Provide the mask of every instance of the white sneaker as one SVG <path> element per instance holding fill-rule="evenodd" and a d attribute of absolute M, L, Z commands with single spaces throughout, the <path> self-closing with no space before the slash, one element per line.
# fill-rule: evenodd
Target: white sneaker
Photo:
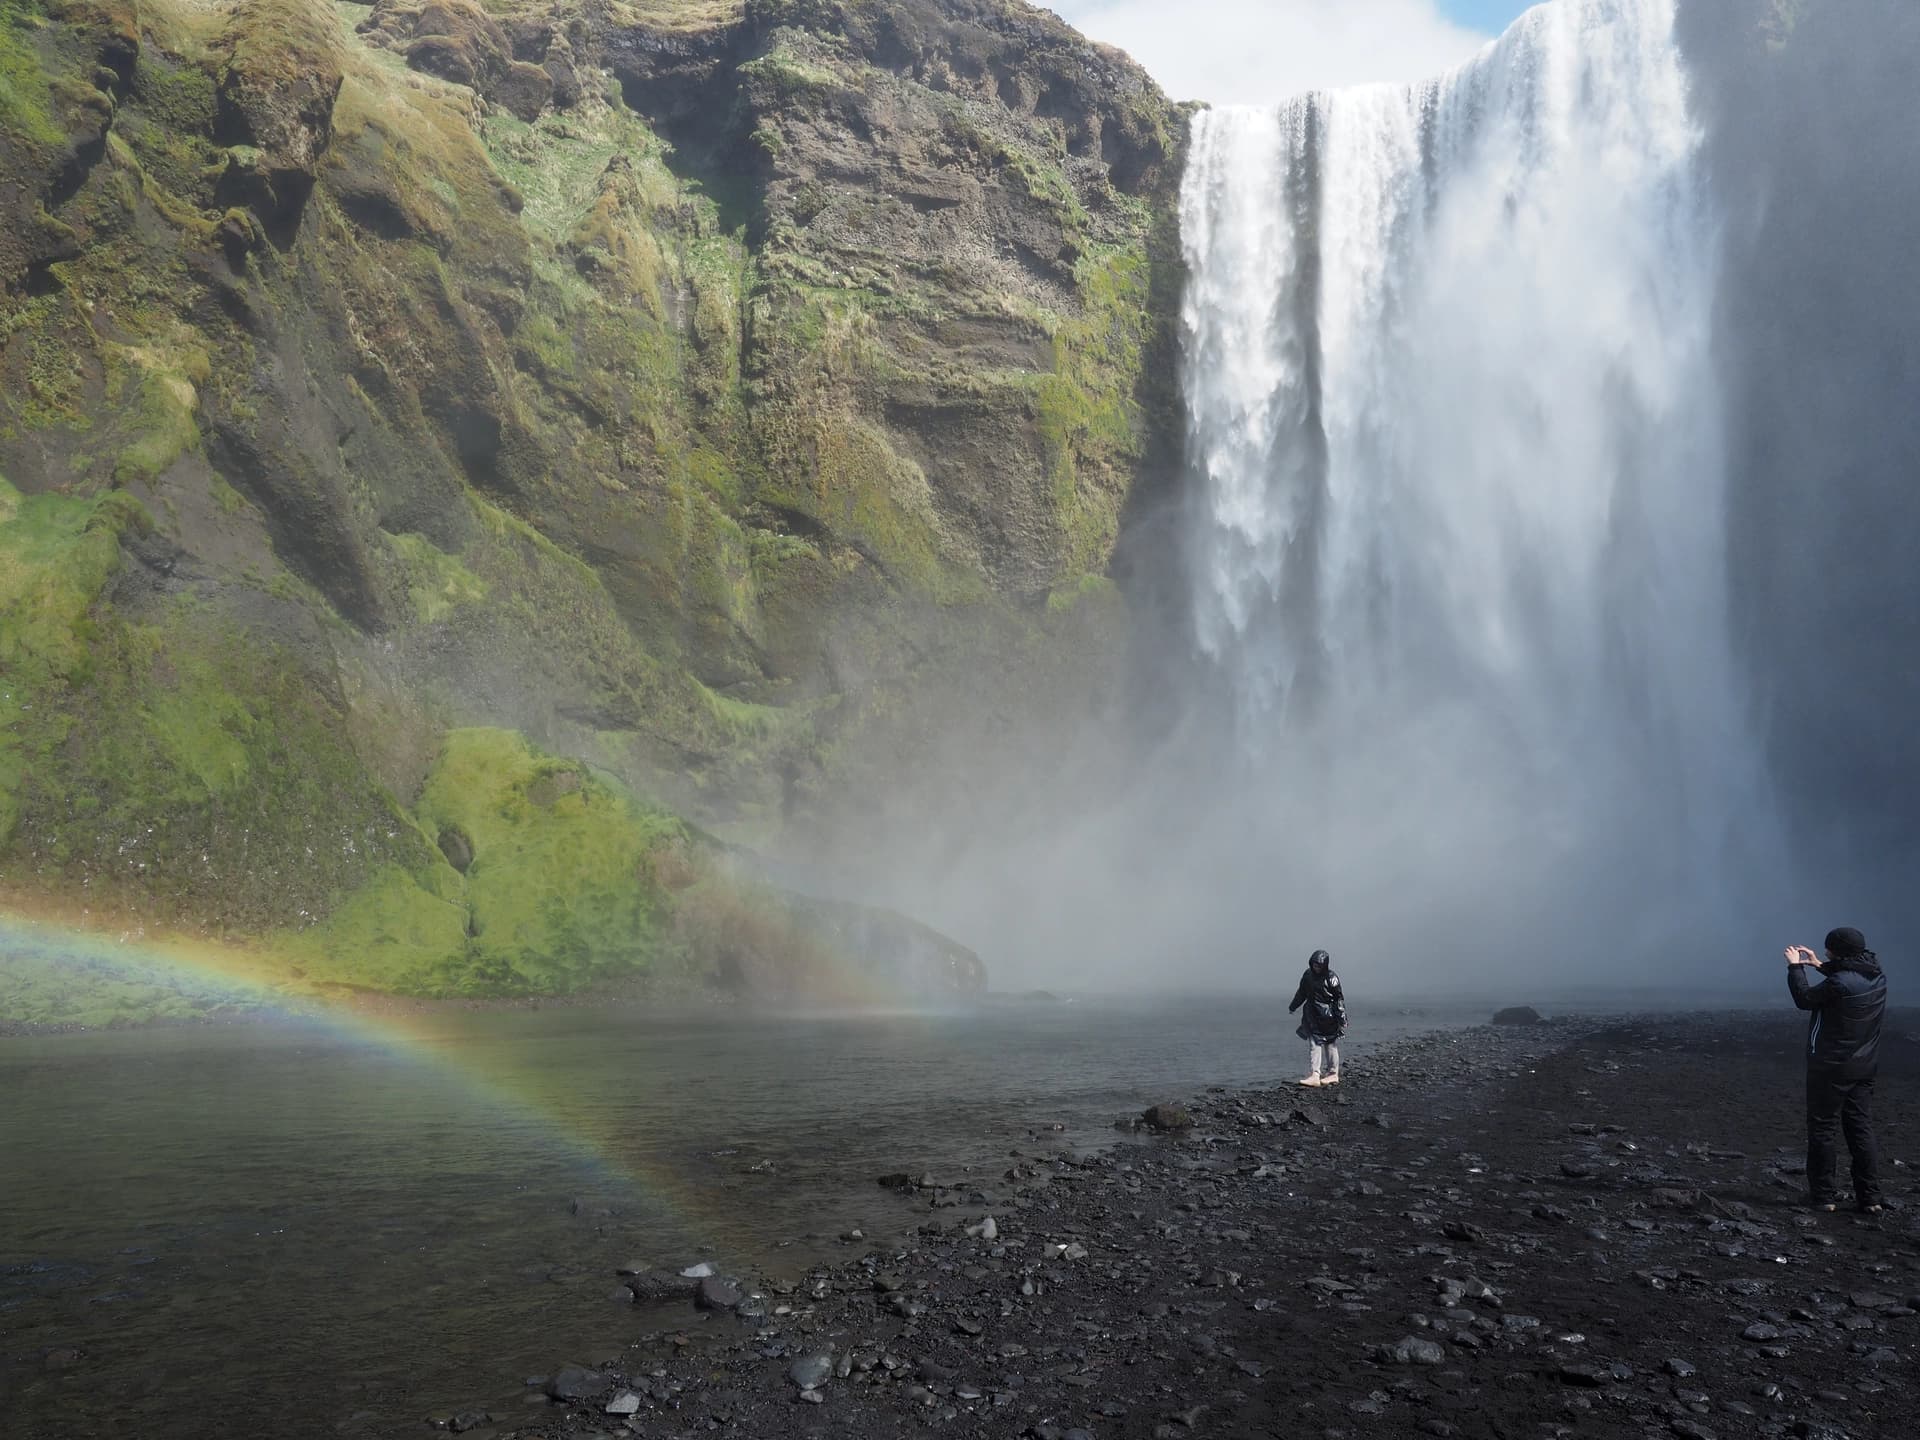
<path fill-rule="evenodd" d="M 1324 1083 L 1320 1077 L 1316 1076 L 1308 1076 L 1298 1082 L 1301 1087 L 1320 1087 Z"/>
<path fill-rule="evenodd" d="M 1340 1081 L 1340 1077 L 1337 1073 L 1324 1077 L 1320 1082 L 1321 1085 L 1337 1085 Z"/>

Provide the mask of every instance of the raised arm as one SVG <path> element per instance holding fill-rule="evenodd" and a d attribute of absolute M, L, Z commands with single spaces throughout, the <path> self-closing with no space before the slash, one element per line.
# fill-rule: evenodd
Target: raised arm
<path fill-rule="evenodd" d="M 1814 1010 L 1822 1007 L 1834 994 L 1832 982 L 1822 976 L 1817 984 L 1809 982 L 1808 971 L 1816 969 L 1812 965 L 1801 963 L 1790 963 L 1788 970 L 1789 991 L 1797 1007 L 1803 1010 Z"/>

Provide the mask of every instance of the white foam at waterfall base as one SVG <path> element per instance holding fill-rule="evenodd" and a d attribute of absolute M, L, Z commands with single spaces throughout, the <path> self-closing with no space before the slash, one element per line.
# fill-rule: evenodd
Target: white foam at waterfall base
<path fill-rule="evenodd" d="M 1436 934 L 1448 950 L 1532 934 L 1657 967 L 1662 947 L 1737 944 L 1784 903 L 1772 811 L 1729 651 L 1724 466 L 1710 331 L 1715 247 L 1669 0 L 1560 0 L 1535 10 L 1463 69 L 1425 87 L 1373 87 L 1305 98 L 1279 110 L 1223 109 L 1197 114 L 1181 212 L 1189 282 L 1183 314 L 1196 645 L 1224 677 L 1235 713 L 1220 802 L 1233 856 L 1214 855 L 1214 883 L 1257 887 L 1270 911 L 1400 953 Z"/>

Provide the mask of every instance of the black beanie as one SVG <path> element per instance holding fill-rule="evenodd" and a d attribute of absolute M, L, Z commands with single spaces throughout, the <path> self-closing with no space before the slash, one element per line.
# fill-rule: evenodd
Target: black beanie
<path fill-rule="evenodd" d="M 1824 942 L 1826 951 L 1836 959 L 1848 958 L 1866 953 L 1866 942 L 1861 932 L 1853 927 L 1842 927 L 1831 930 L 1827 935 Z"/>

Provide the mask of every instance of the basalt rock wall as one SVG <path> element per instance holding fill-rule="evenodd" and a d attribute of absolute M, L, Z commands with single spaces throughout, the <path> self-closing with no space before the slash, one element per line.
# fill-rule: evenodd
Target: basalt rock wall
<path fill-rule="evenodd" d="M 451 753 L 451 737 L 484 726 L 732 841 L 780 848 L 858 817 L 894 779 L 1012 762 L 1043 770 L 1119 674 L 1132 623 L 1109 574 L 1120 533 L 1169 470 L 1178 114 L 1130 61 L 1015 0 L 598 0 L 480 5 L 470 0 L 0 0 L 0 891 L 10 903 L 244 936 L 400 934 L 441 903 L 472 910 L 426 810 L 433 776 L 512 746 Z M 468 934 L 451 969 L 410 964 L 411 989 L 577 973 L 542 951 L 472 966 Z"/>

